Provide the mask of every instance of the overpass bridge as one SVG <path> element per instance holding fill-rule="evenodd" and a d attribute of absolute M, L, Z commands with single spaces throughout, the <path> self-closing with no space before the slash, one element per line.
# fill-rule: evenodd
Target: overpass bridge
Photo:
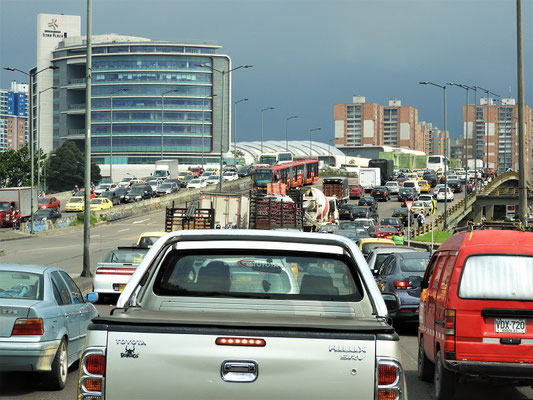
<path fill-rule="evenodd" d="M 494 179 L 480 192 L 473 192 L 457 203 L 448 207 L 447 230 L 452 229 L 458 226 L 466 225 L 469 220 L 475 223 L 481 223 L 483 215 L 486 220 L 493 220 L 495 215 L 495 207 L 500 206 L 513 205 L 518 209 L 519 199 L 519 180 L 517 172 L 507 172 Z M 424 234 L 433 230 L 444 230 L 444 213 L 441 213 L 434 218 L 432 222 L 426 224 L 420 228 L 415 228 L 411 230 L 411 238 Z M 528 183 L 528 206 L 533 207 L 533 189 Z"/>

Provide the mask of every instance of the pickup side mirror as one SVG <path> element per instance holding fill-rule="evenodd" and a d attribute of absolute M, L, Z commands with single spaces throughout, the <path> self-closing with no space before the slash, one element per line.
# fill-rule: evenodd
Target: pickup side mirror
<path fill-rule="evenodd" d="M 88 292 L 86 296 L 86 301 L 93 303 L 97 303 L 99 298 L 99 294 L 95 292 Z"/>

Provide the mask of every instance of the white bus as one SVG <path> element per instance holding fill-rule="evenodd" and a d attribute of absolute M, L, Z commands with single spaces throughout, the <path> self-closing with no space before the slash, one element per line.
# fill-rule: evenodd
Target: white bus
<path fill-rule="evenodd" d="M 275 165 L 280 163 L 291 162 L 293 161 L 293 157 L 291 152 L 278 152 L 276 153 L 267 153 L 261 154 L 258 164 L 263 165 Z"/>
<path fill-rule="evenodd" d="M 450 162 L 445 156 L 441 155 L 431 155 L 433 156 L 428 156 L 427 161 L 426 168 L 429 169 L 433 170 L 436 172 L 443 172 L 445 171 L 445 167 L 446 165 L 449 170 L 449 166 Z"/>

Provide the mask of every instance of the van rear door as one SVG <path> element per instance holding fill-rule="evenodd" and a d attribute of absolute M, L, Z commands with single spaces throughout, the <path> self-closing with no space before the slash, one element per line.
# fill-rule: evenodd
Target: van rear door
<path fill-rule="evenodd" d="M 526 255 L 494 254 L 469 256 L 465 261 L 457 292 L 458 298 L 455 306 L 456 316 L 456 360 L 470 360 L 500 362 L 533 362 L 533 256 Z"/>

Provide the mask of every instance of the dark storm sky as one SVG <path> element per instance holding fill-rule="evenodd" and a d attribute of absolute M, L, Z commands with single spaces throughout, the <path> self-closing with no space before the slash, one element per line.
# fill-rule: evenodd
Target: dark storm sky
<path fill-rule="evenodd" d="M 333 137 L 333 103 L 351 101 L 353 95 L 365 95 L 368 100 L 386 105 L 389 99 L 401 99 L 403 104 L 419 108 L 419 119 L 430 121 L 442 128 L 442 91 L 436 88 L 418 85 L 417 81 L 456 82 L 485 87 L 505 97 L 516 96 L 516 23 L 514 0 L 323 0 L 193 0 L 93 0 L 93 34 L 116 33 L 172 41 L 214 42 L 223 46 L 222 52 L 232 56 L 233 66 L 250 63 L 254 68 L 233 73 L 233 102 L 246 96 L 250 101 L 238 105 L 238 133 L 240 139 L 259 140 L 260 109 L 272 106 L 276 109 L 265 114 L 264 125 L 265 139 L 283 139 L 285 135 L 285 119 L 293 114 L 300 117 L 290 122 L 291 136 L 295 139 L 308 139 L 309 129 L 322 127 L 314 139 L 325 141 Z M 86 0 L 0 0 L 0 66 L 13 66 L 26 70 L 35 64 L 36 17 L 39 12 L 82 15 L 82 32 L 85 33 Z M 531 103 L 532 38 L 533 6 L 524 1 L 524 31 L 526 102 Z M 463 90 L 451 87 L 448 98 L 448 125 L 453 138 L 462 133 L 461 110 L 465 95 Z M 0 87 L 7 88 L 11 80 L 24 81 L 24 76 L 0 70 Z"/>

